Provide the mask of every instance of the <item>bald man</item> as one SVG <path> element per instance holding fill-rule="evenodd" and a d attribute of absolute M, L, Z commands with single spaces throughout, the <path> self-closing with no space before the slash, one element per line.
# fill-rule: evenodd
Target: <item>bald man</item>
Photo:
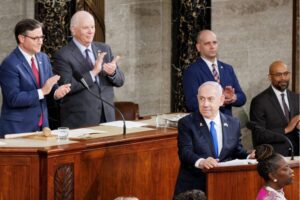
<path fill-rule="evenodd" d="M 187 108 L 189 112 L 198 111 L 197 91 L 200 85 L 207 81 L 215 81 L 222 85 L 225 97 L 224 104 L 220 107 L 220 111 L 225 114 L 232 115 L 232 106 L 240 107 L 244 105 L 246 101 L 246 97 L 244 93 L 241 88 L 232 66 L 222 62 L 217 59 L 218 43 L 215 33 L 209 30 L 203 30 L 198 33 L 196 47 L 197 51 L 200 53 L 201 57 L 197 59 L 195 63 L 191 64 L 184 73 L 183 78 L 183 86 L 185 99 L 185 103 Z"/>
<path fill-rule="evenodd" d="M 113 104 L 114 96 L 113 87 L 121 87 L 124 83 L 124 74 L 117 65 L 118 56 L 114 58 L 109 46 L 103 43 L 93 41 L 95 33 L 95 22 L 93 16 L 89 13 L 85 11 L 78 11 L 71 18 L 70 28 L 73 38 L 69 43 L 54 55 L 54 66 L 53 71 L 61 77 L 59 84 L 72 83 L 71 91 L 63 100 L 60 105 L 61 125 L 71 128 L 76 128 L 97 125 L 101 123 L 115 120 L 115 113 L 113 108 L 92 95 L 78 82 L 74 78 L 74 73 L 80 73 L 88 84 L 91 91 L 96 94 L 109 103 Z"/>
<path fill-rule="evenodd" d="M 289 71 L 287 66 L 284 62 L 279 60 L 272 63 L 269 68 L 269 73 L 268 77 L 271 83 L 271 86 L 261 93 L 252 99 L 250 107 L 250 120 L 257 123 L 258 127 L 252 130 L 253 144 L 255 146 L 266 143 L 267 144 L 271 144 L 276 152 L 286 156 L 290 156 L 290 150 L 289 152 L 290 145 L 284 137 L 288 137 L 292 142 L 294 147 L 295 155 L 299 155 L 299 131 L 300 127 L 299 104 L 299 94 L 294 93 L 289 90 L 288 89 L 291 73 Z"/>

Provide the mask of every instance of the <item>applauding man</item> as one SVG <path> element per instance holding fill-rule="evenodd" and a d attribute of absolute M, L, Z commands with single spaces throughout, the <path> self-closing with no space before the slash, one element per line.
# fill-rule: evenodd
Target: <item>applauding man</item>
<path fill-rule="evenodd" d="M 44 37 L 41 23 L 33 19 L 24 19 L 17 23 L 15 27 L 15 36 L 18 46 L 11 54 L 6 57 L 1 65 L 0 72 L 0 82 L 2 91 L 3 101 L 0 120 L 0 136 L 2 137 L 8 133 L 15 133 L 39 131 L 44 127 L 48 125 L 48 114 L 47 105 L 45 97 L 53 97 L 56 99 L 60 99 L 66 95 L 70 90 L 70 84 L 63 85 L 59 87 L 56 83 L 61 77 L 57 75 L 53 77 L 50 61 L 46 54 L 40 52 L 43 42 Z"/>
<path fill-rule="evenodd" d="M 118 56 L 114 58 L 109 46 L 103 43 L 93 42 L 95 31 L 95 22 L 93 16 L 89 13 L 85 11 L 78 11 L 73 16 L 71 20 L 70 28 L 73 38 L 68 44 L 55 54 L 54 59 L 54 72 L 62 77 L 59 82 L 61 84 L 68 83 L 72 83 L 71 91 L 64 99 L 61 103 L 60 107 L 61 121 L 61 125 L 73 128 L 96 125 L 103 122 L 112 121 L 115 119 L 115 113 L 113 108 L 92 95 L 78 82 L 74 78 L 74 73 L 80 73 L 87 83 L 91 91 L 96 94 L 109 103 L 113 104 L 114 96 L 113 86 L 120 87 L 124 84 L 124 75 L 117 65 Z"/>

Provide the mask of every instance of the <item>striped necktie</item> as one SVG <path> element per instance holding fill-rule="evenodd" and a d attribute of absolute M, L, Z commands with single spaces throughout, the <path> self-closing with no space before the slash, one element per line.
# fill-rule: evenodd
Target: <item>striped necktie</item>
<path fill-rule="evenodd" d="M 212 66 L 213 70 L 212 71 L 214 78 L 216 82 L 220 83 L 220 80 L 218 72 L 216 68 L 216 66 L 213 62 Z"/>
<path fill-rule="evenodd" d="M 282 100 L 282 102 L 284 114 L 288 122 L 289 122 L 290 118 L 289 114 L 290 114 L 288 107 L 285 100 L 285 94 L 283 93 L 281 94 Z"/>

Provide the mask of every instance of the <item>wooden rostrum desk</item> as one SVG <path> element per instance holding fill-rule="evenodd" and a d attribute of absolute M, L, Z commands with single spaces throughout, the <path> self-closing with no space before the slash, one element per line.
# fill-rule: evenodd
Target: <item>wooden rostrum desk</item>
<path fill-rule="evenodd" d="M 16 200 L 27 199 L 33 200 L 38 199 L 92 199 L 111 200 L 119 196 L 133 196 L 137 197 L 141 200 L 160 200 L 172 199 L 179 163 L 177 152 L 177 129 L 173 128 L 162 128 L 124 135 L 118 135 L 86 140 L 81 140 L 74 143 L 63 144 L 44 147 L 5 147 L 5 145 L 0 145 L 0 199 Z M 10 139 L 0 140 L 2 144 L 12 140 Z"/>
<path fill-rule="evenodd" d="M 208 200 L 218 200 L 222 199 L 227 200 L 255 200 L 259 190 L 264 184 L 266 182 L 259 175 L 256 168 L 255 163 L 250 165 L 241 165 L 221 167 L 217 167 L 209 170 L 204 170 L 207 174 L 207 184 L 206 193 Z M 299 171 L 299 157 L 296 157 L 294 161 L 289 161 L 289 165 L 294 171 L 294 179 L 293 183 L 289 185 L 284 188 L 285 196 L 288 200 L 300 200 L 300 187 L 299 180 L 300 176 Z"/>
<path fill-rule="evenodd" d="M 30 139 L 0 139 L 0 200 L 9 200 L 62 199 L 66 200 L 71 199 L 81 200 L 85 199 L 112 200 L 119 196 L 134 196 L 142 200 L 172 200 L 174 189 L 179 167 L 179 163 L 177 151 L 177 128 L 165 128 L 157 129 L 153 129 L 136 133 L 132 133 L 124 136 L 120 133 L 119 135 L 83 140 L 70 141 L 65 144 L 57 144 L 55 138 L 52 142 Z M 208 200 L 240 200 L 255 199 L 257 192 L 264 182 L 257 172 L 255 165 L 217 167 L 206 171 L 207 175 L 207 194 Z M 286 197 L 290 200 L 299 200 L 299 160 L 291 163 L 295 176 L 294 183 L 285 188 Z M 5 143 L 13 143 L 9 145 L 2 145 Z"/>

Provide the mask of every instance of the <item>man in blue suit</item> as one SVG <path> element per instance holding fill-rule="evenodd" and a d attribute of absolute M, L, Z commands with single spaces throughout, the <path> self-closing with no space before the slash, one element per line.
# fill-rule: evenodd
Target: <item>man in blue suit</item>
<path fill-rule="evenodd" d="M 50 96 L 59 99 L 65 96 L 70 90 L 70 83 L 59 87 L 56 84 L 60 77 L 58 76 L 53 76 L 50 61 L 46 54 L 40 52 L 44 37 L 42 30 L 42 24 L 34 19 L 24 19 L 17 23 L 15 27 L 15 36 L 18 46 L 13 52 L 6 57 L 2 63 L 0 69 L 0 81 L 2 92 L 3 101 L 0 119 L 0 137 L 2 137 L 6 134 L 11 133 L 32 132 L 41 130 L 44 127 L 48 127 L 48 114 L 46 101 L 45 97 Z"/>
<path fill-rule="evenodd" d="M 244 105 L 246 101 L 246 97 L 240 86 L 237 78 L 231 65 L 229 65 L 218 60 L 217 59 L 218 43 L 216 35 L 212 31 L 208 30 L 203 30 L 198 33 L 196 47 L 201 56 L 197 61 L 189 66 L 185 72 L 183 76 L 183 86 L 185 98 L 185 103 L 187 108 L 190 112 L 194 111 L 198 111 L 197 93 L 198 87 L 202 84 L 207 81 L 215 81 L 221 84 L 223 88 L 225 97 L 224 104 L 220 107 L 220 111 L 225 114 L 232 115 L 232 106 L 240 107 Z"/>
<path fill-rule="evenodd" d="M 202 169 L 209 169 L 218 166 L 218 162 L 232 160 L 237 158 L 242 159 L 246 158 L 247 154 L 240 142 L 240 125 L 238 119 L 222 113 L 219 111 L 219 107 L 223 105 L 225 97 L 222 93 L 222 87 L 217 82 L 209 81 L 202 84 L 199 88 L 197 97 L 199 104 L 199 111 L 194 112 L 179 120 L 178 125 L 178 150 L 179 158 L 181 163 L 175 189 L 175 195 L 189 190 L 198 189 L 205 191 L 206 187 L 206 176 L 202 171 Z M 248 158 L 254 158 L 254 153 L 251 153 Z"/>

